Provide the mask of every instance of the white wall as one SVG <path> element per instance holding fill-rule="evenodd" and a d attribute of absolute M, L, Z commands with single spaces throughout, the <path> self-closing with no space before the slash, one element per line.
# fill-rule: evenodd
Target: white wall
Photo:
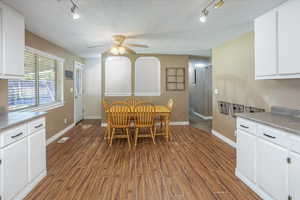
<path fill-rule="evenodd" d="M 97 58 L 92 58 L 86 59 L 86 61 L 84 71 L 84 118 L 87 119 L 100 119 L 101 117 L 101 111 L 102 107 L 101 102 L 101 57 Z"/>

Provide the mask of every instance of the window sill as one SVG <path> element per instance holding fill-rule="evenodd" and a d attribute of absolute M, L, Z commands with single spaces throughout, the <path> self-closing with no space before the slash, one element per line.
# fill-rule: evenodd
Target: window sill
<path fill-rule="evenodd" d="M 62 107 L 64 106 L 64 103 L 62 102 L 59 102 L 55 103 L 47 105 L 40 106 L 26 109 L 25 109 L 21 111 L 28 112 L 47 112 L 47 111 Z"/>

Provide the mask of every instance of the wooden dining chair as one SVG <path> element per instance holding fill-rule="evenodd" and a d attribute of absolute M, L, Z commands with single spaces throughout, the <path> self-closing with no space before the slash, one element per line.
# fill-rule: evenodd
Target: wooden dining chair
<path fill-rule="evenodd" d="M 155 121 L 155 107 L 153 104 L 149 103 L 139 103 L 141 104 L 137 104 L 134 108 L 134 112 L 135 120 L 134 118 L 135 128 L 135 145 L 136 147 L 137 143 L 138 138 L 152 138 L 154 145 L 155 143 L 155 136 L 156 132 Z M 141 129 L 147 129 L 151 132 L 149 134 L 145 133 L 141 134 Z"/>
<path fill-rule="evenodd" d="M 129 130 L 131 121 L 130 119 L 131 109 L 129 105 L 123 102 L 115 102 L 109 107 L 108 114 L 109 126 L 111 131 L 110 142 L 110 146 L 112 146 L 113 139 L 118 138 L 127 138 L 128 142 L 129 148 L 131 147 L 130 137 Z M 121 134 L 116 135 L 116 133 L 117 128 L 121 130 Z"/>
<path fill-rule="evenodd" d="M 174 100 L 173 99 L 169 99 L 167 103 L 167 106 L 170 112 L 169 117 L 170 119 L 173 110 L 174 104 Z M 169 130 L 169 139 L 172 139 L 172 132 L 170 127 Z M 166 128 L 166 126 L 170 124 L 163 124 L 165 125 L 165 130 Z"/>
<path fill-rule="evenodd" d="M 109 138 L 110 140 L 110 132 L 109 123 L 108 119 L 109 121 L 107 114 L 107 112 L 110 106 L 104 98 L 102 101 L 102 105 L 106 115 L 107 121 L 107 126 L 105 130 L 104 139 L 110 141 Z"/>
<path fill-rule="evenodd" d="M 135 106 L 142 101 L 139 100 L 139 99 L 133 96 L 126 98 L 125 101 L 127 103 L 131 106 Z"/>

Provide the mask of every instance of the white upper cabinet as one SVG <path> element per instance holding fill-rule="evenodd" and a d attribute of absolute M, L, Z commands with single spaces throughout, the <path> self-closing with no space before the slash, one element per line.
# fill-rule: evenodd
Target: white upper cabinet
<path fill-rule="evenodd" d="M 299 22 L 300 16 L 300 0 L 290 0 L 289 2 L 281 6 L 278 10 L 278 51 L 279 59 L 278 57 L 279 65 L 279 74 L 300 74 L 300 61 L 299 57 L 300 45 L 300 20 Z"/>
<path fill-rule="evenodd" d="M 256 65 L 255 72 L 256 76 L 263 76 L 276 75 L 277 71 L 277 44 L 276 46 L 277 37 L 276 33 L 277 27 L 277 11 L 273 9 L 273 11 L 261 16 L 255 20 L 255 67 Z"/>
<path fill-rule="evenodd" d="M 290 0 L 273 10 L 259 17 L 255 21 L 255 79 L 279 79 L 300 78 L 300 61 L 298 58 L 298 53 L 300 49 L 300 28 L 299 24 L 300 12 L 300 0 Z"/>
<path fill-rule="evenodd" d="M 15 10 L 0 2 L 0 12 L 1 24 L 0 39 L 1 37 L 0 46 L 1 50 L 0 57 L 1 60 L 0 65 L 0 78 L 23 78 L 24 74 L 24 59 L 25 37 L 25 30 L 24 17 Z"/>

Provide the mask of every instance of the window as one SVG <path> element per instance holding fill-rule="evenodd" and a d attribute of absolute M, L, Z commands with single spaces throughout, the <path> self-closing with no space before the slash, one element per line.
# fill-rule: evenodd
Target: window
<path fill-rule="evenodd" d="M 160 62 L 157 58 L 153 57 L 140 57 L 136 60 L 135 67 L 135 96 L 160 96 L 161 78 L 160 72 L 161 70 Z"/>
<path fill-rule="evenodd" d="M 105 96 L 130 96 L 131 94 L 131 63 L 128 57 L 120 56 L 115 56 L 113 57 L 108 57 L 105 62 Z"/>
<path fill-rule="evenodd" d="M 26 49 L 24 54 L 25 56 L 25 67 L 24 65 L 25 72 L 25 76 L 23 80 L 8 80 L 8 98 L 9 110 L 18 110 L 33 107 L 46 106 L 58 103 L 62 103 L 62 75 L 63 62 L 62 59 L 51 56 L 37 50 L 30 50 Z"/>

